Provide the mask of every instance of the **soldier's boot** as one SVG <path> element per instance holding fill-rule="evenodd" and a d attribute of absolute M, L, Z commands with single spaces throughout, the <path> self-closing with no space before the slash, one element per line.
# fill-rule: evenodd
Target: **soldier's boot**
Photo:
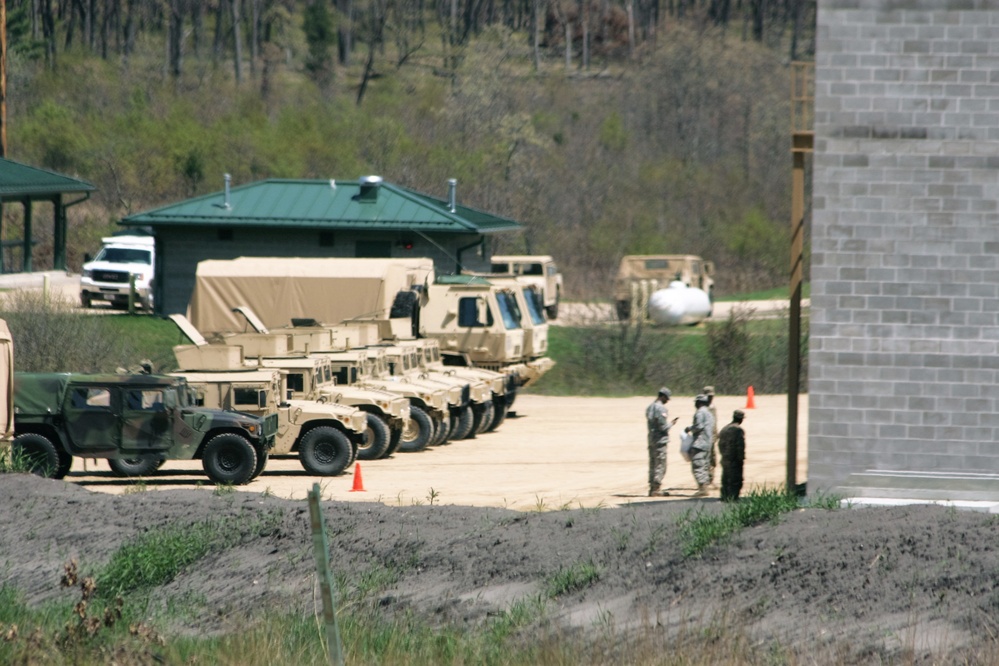
<path fill-rule="evenodd" d="M 650 486 L 648 496 L 651 497 L 657 496 L 661 493 L 660 492 L 659 486 Z"/>
<path fill-rule="evenodd" d="M 708 484 L 699 484 L 697 492 L 692 496 L 695 498 L 704 497 L 708 495 Z"/>

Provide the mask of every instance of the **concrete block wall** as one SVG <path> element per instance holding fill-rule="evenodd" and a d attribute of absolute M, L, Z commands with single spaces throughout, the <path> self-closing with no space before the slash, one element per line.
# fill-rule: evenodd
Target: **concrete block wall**
<path fill-rule="evenodd" d="M 999 0 L 819 0 L 816 70 L 809 385 L 809 493 L 842 487 L 869 470 L 954 473 L 954 483 L 939 493 L 947 498 L 962 498 L 961 473 L 997 474 L 995 497 L 999 498 L 999 33 Z"/>

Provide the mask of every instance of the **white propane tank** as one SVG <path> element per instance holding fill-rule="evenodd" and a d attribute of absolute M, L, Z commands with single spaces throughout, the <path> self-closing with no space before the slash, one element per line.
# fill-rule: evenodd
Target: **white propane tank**
<path fill-rule="evenodd" d="M 695 325 L 711 315 L 712 305 L 706 292 L 698 288 L 692 288 L 680 281 L 672 281 L 667 288 L 658 290 L 651 295 L 648 302 L 648 315 L 653 322 L 660 325 Z"/>

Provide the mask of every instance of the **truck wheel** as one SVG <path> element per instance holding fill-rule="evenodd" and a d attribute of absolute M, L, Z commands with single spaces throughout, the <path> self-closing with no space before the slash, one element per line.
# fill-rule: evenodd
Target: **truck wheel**
<path fill-rule="evenodd" d="M 623 300 L 625 301 L 620 300 L 616 302 L 616 313 L 619 320 L 623 321 L 629 319 L 631 310 L 629 301 Z"/>
<path fill-rule="evenodd" d="M 452 416 L 451 438 L 454 440 L 459 440 L 468 438 L 473 434 L 474 416 L 471 405 L 467 405 L 456 416 Z"/>
<path fill-rule="evenodd" d="M 508 404 L 504 401 L 495 406 L 493 418 L 491 422 L 486 428 L 486 432 L 491 432 L 497 429 L 500 424 L 504 421 L 509 409 Z"/>
<path fill-rule="evenodd" d="M 431 443 L 431 446 L 438 446 L 447 443 L 450 432 L 450 417 L 448 416 L 439 419 L 434 419 L 435 432 L 434 437 Z"/>
<path fill-rule="evenodd" d="M 557 292 L 555 302 L 551 305 L 545 308 L 548 318 L 552 320 L 557 319 L 559 310 L 560 292 Z"/>
<path fill-rule="evenodd" d="M 391 428 L 390 435 L 389 445 L 382 457 L 383 459 L 391 456 L 398 451 L 400 445 L 402 440 L 403 429 L 401 426 L 396 428 Z"/>
<path fill-rule="evenodd" d="M 427 448 L 435 431 L 433 422 L 428 414 L 423 409 L 411 404 L 410 411 L 410 418 L 403 430 L 399 450 L 403 452 L 419 452 Z"/>
<path fill-rule="evenodd" d="M 474 422 L 473 433 L 478 434 L 484 433 L 487 427 L 491 424 L 494 413 L 494 401 L 488 401 L 480 405 L 474 405 L 473 410 Z"/>
<path fill-rule="evenodd" d="M 242 485 L 250 480 L 257 465 L 257 454 L 255 449 L 245 437 L 231 433 L 223 433 L 212 438 L 205 447 L 202 456 L 203 467 L 206 473 L 213 482 L 225 484 Z"/>
<path fill-rule="evenodd" d="M 250 480 L 257 478 L 263 471 L 269 458 L 269 450 L 264 450 L 263 452 L 257 451 L 257 462 Z"/>
<path fill-rule="evenodd" d="M 127 459 L 123 458 L 121 459 L 109 459 L 108 463 L 115 476 L 122 477 L 127 477 L 146 476 L 152 474 L 162 465 L 162 461 L 152 458 L 143 459 L 141 458 L 135 458 Z"/>
<path fill-rule="evenodd" d="M 92 307 L 91 298 L 90 294 L 86 292 L 81 292 L 81 307 L 88 309 Z"/>
<path fill-rule="evenodd" d="M 14 462 L 37 476 L 59 479 L 64 477 L 68 472 L 71 462 L 71 456 L 60 451 L 54 443 L 45 436 L 34 433 L 25 433 L 14 438 L 11 447 L 11 451 Z M 67 457 L 70 464 L 66 464 Z"/>
<path fill-rule="evenodd" d="M 390 443 L 390 435 L 388 426 L 382 418 L 369 412 L 366 416 L 367 425 L 362 444 L 358 446 L 357 456 L 358 460 L 375 460 L 384 457 Z"/>
<path fill-rule="evenodd" d="M 303 436 L 298 451 L 301 464 L 309 473 L 319 476 L 332 476 L 341 474 L 355 459 L 355 449 L 351 442 L 342 432 L 331 426 L 317 426 Z"/>

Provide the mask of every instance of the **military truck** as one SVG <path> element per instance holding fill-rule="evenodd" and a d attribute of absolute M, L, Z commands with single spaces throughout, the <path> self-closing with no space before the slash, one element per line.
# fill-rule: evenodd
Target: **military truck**
<path fill-rule="evenodd" d="M 259 416 L 241 412 L 198 407 L 193 404 L 190 388 L 183 378 L 165 376 L 52 373 L 14 373 L 14 437 L 11 451 L 29 462 L 34 473 L 52 478 L 63 478 L 70 471 L 73 457 L 107 459 L 112 470 L 120 476 L 140 476 L 152 473 L 166 460 L 201 459 L 206 474 L 216 483 L 245 484 L 262 472 L 275 441 L 278 423 L 277 415 Z"/>
<path fill-rule="evenodd" d="M 213 408 L 234 410 L 265 415 L 276 414 L 279 425 L 272 455 L 296 455 L 305 470 L 314 475 L 333 476 L 343 473 L 355 459 L 367 426 L 365 413 L 350 406 L 291 398 L 288 381 L 296 382 L 301 375 L 286 374 L 262 364 L 260 368 L 248 368 L 242 356 L 242 349 L 235 346 L 194 346 L 175 347 L 175 355 L 182 369 L 170 375 L 184 377 L 196 393 L 198 404 Z"/>
<path fill-rule="evenodd" d="M 514 277 L 521 283 L 534 286 L 541 297 L 541 301 L 548 317 L 557 320 L 563 281 L 562 276 L 553 258 L 547 255 L 492 255 L 489 276 L 504 277 Z"/>
<path fill-rule="evenodd" d="M 629 255 L 622 258 L 615 281 L 614 292 L 615 307 L 618 318 L 623 321 L 630 319 L 639 308 L 644 309 L 650 296 L 658 290 L 666 288 L 673 281 L 683 282 L 686 286 L 704 290 L 713 301 L 713 294 L 715 269 L 713 263 L 694 255 Z"/>
<path fill-rule="evenodd" d="M 183 315 L 169 316 L 196 345 L 175 347 L 174 351 L 181 367 L 192 369 L 238 369 L 245 365 L 263 365 L 284 369 L 288 375 L 284 384 L 302 388 L 292 393 L 293 399 L 335 404 L 364 411 L 365 423 L 361 441 L 356 444 L 356 458 L 363 460 L 371 460 L 389 456 L 398 449 L 403 429 L 409 419 L 409 404 L 407 400 L 389 392 L 355 387 L 335 387 L 328 362 L 323 368 L 321 361 L 312 361 L 304 359 L 310 341 L 317 336 L 310 331 L 307 335 L 293 336 L 282 330 L 271 332 L 262 325 L 251 309 L 241 313 L 259 332 L 243 333 L 221 337 L 224 346 L 242 350 L 243 359 L 234 361 L 226 358 L 231 351 L 206 349 L 211 346 Z M 289 359 L 286 364 L 273 359 Z M 296 344 L 304 346 L 302 350 L 295 348 Z M 269 358 L 264 364 L 259 358 Z M 285 388 L 278 396 L 285 396 Z"/>

